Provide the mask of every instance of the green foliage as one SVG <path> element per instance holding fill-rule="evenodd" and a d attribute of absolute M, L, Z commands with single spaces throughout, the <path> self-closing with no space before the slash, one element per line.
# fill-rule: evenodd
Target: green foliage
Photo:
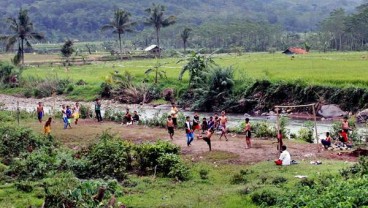
<path fill-rule="evenodd" d="M 44 136 L 40 136 L 33 133 L 31 129 L 12 125 L 8 124 L 2 124 L 0 127 L 0 158 L 6 161 L 8 165 L 14 158 L 19 156 L 23 153 L 29 152 L 42 147 L 52 147 L 56 145 L 52 141 Z"/>
<path fill-rule="evenodd" d="M 131 169 L 132 163 L 132 146 L 130 143 L 124 142 L 117 138 L 105 132 L 100 138 L 99 142 L 90 146 L 88 152 L 84 153 L 79 162 L 75 164 L 73 168 L 78 177 L 87 178 L 97 178 L 112 177 L 118 180 L 122 180 L 126 178 L 127 171 Z"/>
<path fill-rule="evenodd" d="M 256 136 L 256 137 L 260 138 L 264 137 L 269 138 L 275 137 L 277 135 L 276 128 L 271 124 L 267 122 L 256 122 L 252 124 L 252 132 L 253 130 Z"/>
<path fill-rule="evenodd" d="M 310 121 L 303 123 L 303 126 L 298 132 L 297 138 L 306 142 L 310 143 L 314 143 L 313 133 L 314 131 L 314 123 Z"/>
<path fill-rule="evenodd" d="M 73 47 L 73 43 L 74 44 L 72 40 L 66 40 L 64 44 L 61 49 L 62 58 L 63 57 L 65 58 L 68 63 L 69 59 L 74 52 L 75 51 Z"/>
<path fill-rule="evenodd" d="M 19 80 L 18 80 L 21 73 L 21 71 L 20 71 L 13 66 L 8 63 L 0 61 L 0 87 L 15 87 L 19 85 Z"/>
<path fill-rule="evenodd" d="M 184 181 L 189 180 L 190 176 L 190 172 L 188 167 L 184 164 L 182 163 L 178 163 L 173 166 L 168 174 L 168 177 L 173 178 L 174 178 L 179 181 Z"/>
<path fill-rule="evenodd" d="M 207 169 L 201 169 L 199 172 L 200 177 L 202 180 L 206 180 L 209 179 L 209 175 L 208 177 L 209 173 L 209 170 Z"/>
<path fill-rule="evenodd" d="M 258 191 L 252 194 L 251 197 L 252 201 L 256 204 L 262 207 L 265 207 L 272 206 L 276 205 L 279 195 L 280 194 L 276 192 L 271 190 L 265 190 L 261 191 Z"/>
<path fill-rule="evenodd" d="M 137 164 L 140 170 L 143 174 L 146 173 L 153 171 L 153 170 L 157 165 L 158 167 L 158 159 L 165 154 L 177 154 L 181 151 L 179 147 L 172 144 L 172 143 L 159 140 L 155 143 L 149 143 L 147 142 L 140 145 L 134 147 L 135 151 L 135 157 L 137 161 L 138 164 Z"/>
<path fill-rule="evenodd" d="M 342 176 L 345 178 L 362 177 L 368 175 L 368 158 L 367 156 L 363 156 L 359 158 L 359 162 L 350 167 L 344 169 L 340 171 L 341 176 Z"/>
<path fill-rule="evenodd" d="M 248 183 L 248 180 L 246 176 L 251 173 L 253 172 L 251 171 L 247 169 L 248 170 L 240 170 L 240 172 L 233 175 L 230 181 L 231 184 L 244 184 Z"/>
<path fill-rule="evenodd" d="M 15 186 L 17 190 L 29 193 L 33 191 L 34 188 L 33 187 L 31 182 L 29 181 L 18 181 L 20 182 L 16 182 L 15 185 Z"/>
<path fill-rule="evenodd" d="M 281 185 L 286 182 L 287 182 L 287 179 L 284 177 L 281 176 L 277 177 L 272 180 L 272 184 L 277 185 Z"/>
<path fill-rule="evenodd" d="M 157 84 L 158 82 L 158 78 L 163 79 L 161 78 L 166 78 L 167 80 L 166 71 L 161 69 L 160 68 L 164 65 L 166 64 L 162 64 L 158 62 L 152 67 L 154 68 L 150 68 L 145 71 L 145 73 L 147 76 L 151 73 L 152 73 L 156 74 L 154 75 L 155 79 L 154 77 L 154 83 Z"/>

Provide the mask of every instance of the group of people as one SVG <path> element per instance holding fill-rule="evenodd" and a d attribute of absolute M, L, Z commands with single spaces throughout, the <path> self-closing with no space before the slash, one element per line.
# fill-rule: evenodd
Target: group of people
<path fill-rule="evenodd" d="M 61 111 L 63 123 L 64 125 L 64 129 L 71 128 L 72 119 L 74 119 L 74 124 L 77 125 L 79 120 L 80 114 L 80 106 L 79 102 L 76 102 L 74 106 L 71 107 L 71 106 L 63 104 L 61 107 Z M 36 109 L 38 121 L 42 124 L 44 115 L 44 110 L 43 103 L 39 102 Z M 52 117 L 49 117 L 46 122 L 44 126 L 44 133 L 48 136 L 51 132 Z"/>
<path fill-rule="evenodd" d="M 197 139 L 201 139 L 207 143 L 210 151 L 212 150 L 211 143 L 211 138 L 215 131 L 220 131 L 221 133 L 219 137 L 220 141 L 223 136 L 227 142 L 228 141 L 227 130 L 228 117 L 226 115 L 225 111 L 222 111 L 220 116 L 216 113 L 208 119 L 205 117 L 202 118 L 202 121 L 200 121 L 200 117 L 196 111 L 194 115 L 192 120 L 190 116 L 186 116 L 184 128 L 185 128 L 187 146 L 190 146 L 193 141 L 195 137 L 195 133 L 200 135 L 197 135 Z M 177 117 L 179 112 L 175 103 L 173 103 L 171 109 L 170 114 L 167 119 L 167 128 L 169 135 L 170 139 L 173 139 L 174 133 L 175 128 L 177 128 Z M 245 120 L 245 127 L 244 131 L 246 136 L 246 148 L 251 148 L 251 125 L 247 117 Z"/>
<path fill-rule="evenodd" d="M 341 129 L 337 132 L 339 132 L 338 140 L 337 138 L 335 144 L 337 147 L 345 147 L 349 146 L 348 141 L 349 143 L 349 131 L 353 130 L 352 129 L 349 125 L 348 117 L 346 116 L 345 116 L 342 121 L 341 124 Z M 326 132 L 326 138 L 321 140 L 321 143 L 325 149 L 328 149 L 332 144 L 332 140 L 336 140 L 331 137 L 330 132 Z"/>

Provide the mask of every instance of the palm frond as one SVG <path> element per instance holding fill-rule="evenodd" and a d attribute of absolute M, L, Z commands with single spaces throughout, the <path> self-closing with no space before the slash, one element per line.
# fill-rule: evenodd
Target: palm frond
<path fill-rule="evenodd" d="M 15 36 L 11 36 L 7 38 L 6 49 L 6 51 L 10 51 L 14 46 L 14 45 L 17 41 L 17 35 L 13 35 Z"/>

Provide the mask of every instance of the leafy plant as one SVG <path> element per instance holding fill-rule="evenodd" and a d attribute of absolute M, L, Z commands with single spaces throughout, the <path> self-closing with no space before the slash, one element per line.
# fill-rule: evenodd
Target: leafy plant
<path fill-rule="evenodd" d="M 209 178 L 208 173 L 209 175 L 209 170 L 205 169 L 201 169 L 199 172 L 200 178 L 203 180 L 207 180 Z"/>
<path fill-rule="evenodd" d="M 301 140 L 305 141 L 309 143 L 314 143 L 313 133 L 314 131 L 314 125 L 311 121 L 304 123 L 303 126 L 298 132 L 297 138 Z"/>

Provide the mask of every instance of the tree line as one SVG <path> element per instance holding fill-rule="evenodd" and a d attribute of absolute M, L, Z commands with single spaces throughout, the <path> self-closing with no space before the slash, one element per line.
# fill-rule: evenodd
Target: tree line
<path fill-rule="evenodd" d="M 131 48 L 135 48 L 145 46 L 152 43 L 156 43 L 159 47 L 163 44 L 168 48 L 197 48 L 203 48 L 211 50 L 219 49 L 223 52 L 262 51 L 274 51 L 284 49 L 291 46 L 309 47 L 313 50 L 319 50 L 323 51 L 332 50 L 363 50 L 367 48 L 368 28 L 368 2 L 356 8 L 356 13 L 349 14 L 343 9 L 337 9 L 331 12 L 330 15 L 318 24 L 318 30 L 302 33 L 288 32 L 280 25 L 261 20 L 257 21 L 253 20 L 245 20 L 244 18 L 232 19 L 231 24 L 226 20 L 221 17 L 215 21 L 209 21 L 199 25 L 184 25 L 180 24 L 174 25 L 177 21 L 177 17 L 173 15 L 166 15 L 166 7 L 160 4 L 152 4 L 150 8 L 144 10 L 144 16 L 143 21 L 139 19 L 133 20 L 130 12 L 122 9 L 116 9 L 109 22 L 108 22 L 99 29 L 102 31 L 112 31 L 116 36 L 118 41 L 120 54 L 122 51 L 123 46 L 122 40 L 123 36 L 128 39 Z M 20 61 L 24 62 L 24 53 L 26 49 L 32 47 L 31 42 L 45 40 L 43 33 L 36 32 L 26 9 L 20 9 L 19 13 L 17 18 L 7 18 L 8 29 L 13 33 L 8 35 L 2 35 L 0 39 L 5 42 L 5 48 L 7 51 L 17 48 L 17 53 L 13 61 Z M 149 26 L 154 30 L 142 30 L 142 26 Z M 172 30 L 162 30 L 164 27 L 172 26 Z M 133 35 L 126 35 L 129 33 Z"/>

